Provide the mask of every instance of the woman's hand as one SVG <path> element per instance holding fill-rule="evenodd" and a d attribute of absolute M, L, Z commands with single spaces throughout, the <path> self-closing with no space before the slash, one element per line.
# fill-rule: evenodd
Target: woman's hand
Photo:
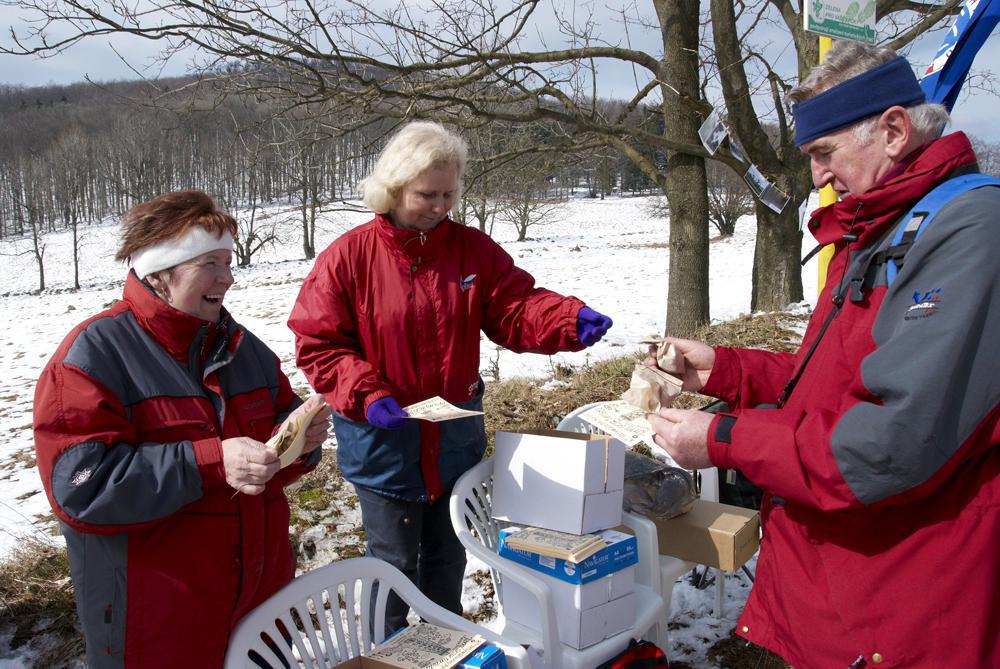
<path fill-rule="evenodd" d="M 685 367 L 682 379 L 683 383 L 682 390 L 696 392 L 703 388 L 711 374 L 715 359 L 715 352 L 712 347 L 700 341 L 667 337 L 664 342 L 668 344 L 672 343 L 684 359 Z M 657 366 L 656 359 L 657 345 L 650 345 L 648 356 L 642 363 L 647 366 Z"/>
<path fill-rule="evenodd" d="M 332 409 L 325 404 L 321 395 L 312 395 L 300 406 L 290 414 L 289 420 L 300 414 L 311 412 L 319 405 L 323 405 L 306 428 L 305 443 L 302 453 L 306 454 L 311 452 L 320 446 L 326 441 L 329 432 Z"/>
<path fill-rule="evenodd" d="M 263 443 L 247 437 L 239 437 L 222 440 L 223 462 L 227 483 L 237 491 L 250 495 L 257 495 L 263 492 L 267 482 L 281 469 L 277 454 L 272 449 L 266 449 Z"/>

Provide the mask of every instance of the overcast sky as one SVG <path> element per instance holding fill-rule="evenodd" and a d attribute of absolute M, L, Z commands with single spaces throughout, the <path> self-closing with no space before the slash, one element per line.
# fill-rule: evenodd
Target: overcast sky
<path fill-rule="evenodd" d="M 86 77 L 96 81 L 108 81 L 143 77 L 172 76 L 186 73 L 187 64 L 177 57 L 163 69 L 154 59 L 162 43 L 122 35 L 92 39 L 79 44 L 60 55 L 46 59 L 0 55 L 0 83 L 28 86 L 78 83 Z M 996 120 L 996 110 L 1000 104 L 1000 96 L 971 90 L 968 85 L 954 108 L 952 129 L 965 131 L 989 141 L 1000 142 L 1000 124 Z M 625 90 L 632 78 L 628 71 L 606 60 L 598 63 L 601 96 L 627 97 L 635 89 Z M 907 55 L 920 75 L 931 60 L 943 36 L 942 31 L 921 37 Z M 974 71 L 990 71 L 1000 76 L 1000 30 L 995 30 L 980 51 L 974 65 Z M 9 28 L 19 23 L 16 14 L 8 7 L 0 7 L 0 43 L 9 44 Z M 788 34 L 775 34 L 772 46 L 787 63 L 785 67 L 794 67 Z M 656 53 L 654 41 L 660 38 L 655 34 L 640 35 L 630 32 L 632 46 Z M 606 20 L 598 23 L 605 39 L 610 42 L 622 42 L 616 31 L 622 32 L 618 21 Z M 128 60 L 127 65 L 118 54 Z"/>

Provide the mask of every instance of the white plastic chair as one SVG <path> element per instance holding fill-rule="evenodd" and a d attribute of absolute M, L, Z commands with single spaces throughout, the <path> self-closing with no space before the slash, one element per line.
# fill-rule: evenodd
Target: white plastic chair
<path fill-rule="evenodd" d="M 526 652 L 522 647 L 507 643 L 496 634 L 441 607 L 430 600 L 401 572 L 390 564 L 375 558 L 361 557 L 340 561 L 300 575 L 242 619 L 231 636 L 224 669 L 259 669 L 261 661 L 274 669 L 287 667 L 328 669 L 353 657 L 367 654 L 374 645 L 385 639 L 384 622 L 386 602 L 390 590 L 405 601 L 422 620 L 447 628 L 479 634 L 505 651 L 510 669 L 529 669 L 530 665 Z M 374 620 L 374 636 L 370 631 L 369 620 Z M 372 592 L 377 584 L 377 593 L 373 603 Z"/>
<path fill-rule="evenodd" d="M 640 557 L 640 566 L 656 564 L 655 556 L 659 557 L 659 573 L 654 569 L 642 569 L 637 572 L 637 580 L 660 592 L 665 604 L 664 611 L 664 619 L 660 622 L 659 636 L 664 642 L 664 648 L 668 639 L 667 622 L 671 614 L 673 588 L 677 580 L 685 573 L 693 569 L 697 564 L 669 556 L 658 555 L 658 540 L 655 524 L 640 515 L 625 513 L 629 525 L 634 531 L 641 526 L 643 533 L 652 532 L 651 548 L 644 551 L 642 545 L 644 540 L 635 532 L 640 545 L 640 556 L 648 556 L 651 549 L 653 558 L 644 563 Z M 581 414 L 603 402 L 596 402 L 584 405 L 572 411 L 559 422 L 557 430 L 585 433 L 601 433 L 598 429 L 580 418 Z M 719 501 L 719 477 L 717 468 L 713 467 L 696 471 L 700 478 L 700 498 L 709 501 Z M 715 569 L 716 596 L 714 610 L 716 617 L 722 617 L 724 590 L 724 576 L 719 569 Z M 671 465 L 678 466 L 667 454 L 661 453 Z"/>
<path fill-rule="evenodd" d="M 581 650 L 560 642 L 555 608 L 549 586 L 537 572 L 499 556 L 497 552 L 499 523 L 492 517 L 493 471 L 493 458 L 488 458 L 468 471 L 456 482 L 450 501 L 450 511 L 452 523 L 458 537 L 468 552 L 490 567 L 497 596 L 502 608 L 502 581 L 508 579 L 524 588 L 537 600 L 540 613 L 540 629 L 534 629 L 509 620 L 502 616 L 498 619 L 499 633 L 506 641 L 527 645 L 542 666 L 558 669 L 592 669 L 625 649 L 630 639 L 640 637 L 656 626 L 663 612 L 663 601 L 658 592 L 643 584 L 636 584 L 636 619 L 633 627 Z"/>

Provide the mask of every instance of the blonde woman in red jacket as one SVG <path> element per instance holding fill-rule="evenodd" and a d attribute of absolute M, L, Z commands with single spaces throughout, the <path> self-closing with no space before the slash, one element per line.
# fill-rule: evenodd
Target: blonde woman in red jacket
<path fill-rule="evenodd" d="M 222 303 L 233 281 L 230 265 L 236 222 L 201 191 L 184 191 L 162 195 L 125 213 L 119 259 L 131 261 L 122 300 L 74 328 L 50 359 L 37 384 L 34 407 L 34 434 L 39 473 L 66 540 L 77 606 L 87 644 L 87 665 L 92 669 L 222 667 L 230 631 L 241 617 L 292 579 L 296 562 L 288 539 L 289 509 L 282 489 L 318 463 L 329 423 L 329 408 L 324 408 L 308 427 L 304 456 L 281 470 L 276 454 L 262 445 L 287 416 L 311 409 L 318 399 L 303 403 L 292 390 L 275 354 L 229 316 Z"/>
<path fill-rule="evenodd" d="M 415 121 L 403 127 L 388 143 L 370 177 L 363 182 L 364 201 L 376 214 L 374 219 L 337 239 L 320 256 L 303 285 L 288 322 L 296 337 L 297 363 L 318 393 L 333 407 L 340 469 L 359 494 L 369 554 L 387 560 L 406 573 L 432 600 L 460 614 L 465 554 L 450 525 L 447 496 L 457 478 L 481 459 L 486 445 L 482 416 L 439 423 L 409 420 L 401 407 L 436 395 L 464 408 L 482 409 L 483 384 L 479 374 L 480 332 L 509 350 L 549 354 L 583 348 L 600 340 L 612 322 L 577 300 L 536 286 L 533 277 L 518 267 L 504 250 L 479 230 L 456 224 L 446 216 L 458 198 L 467 155 L 464 140 L 435 123 Z M 389 630 L 405 624 L 406 605 L 396 599 L 386 616 Z"/>

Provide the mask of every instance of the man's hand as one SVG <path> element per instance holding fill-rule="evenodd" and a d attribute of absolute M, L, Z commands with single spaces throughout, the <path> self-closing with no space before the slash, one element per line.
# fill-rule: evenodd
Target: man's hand
<path fill-rule="evenodd" d="M 665 408 L 656 413 L 646 414 L 654 430 L 654 443 L 660 446 L 682 467 L 688 469 L 701 469 L 714 466 L 708 455 L 707 446 L 709 428 L 714 418 L 712 414 L 696 410 L 686 410 Z"/>
<path fill-rule="evenodd" d="M 667 337 L 664 342 L 673 344 L 685 360 L 685 366 L 682 390 L 696 392 L 705 385 L 711 373 L 715 360 L 715 352 L 712 347 L 700 341 Z M 648 357 L 643 360 L 643 365 L 656 367 L 656 345 L 650 345 Z"/>
<path fill-rule="evenodd" d="M 239 437 L 222 440 L 223 462 L 227 483 L 237 491 L 250 495 L 257 495 L 263 493 L 266 483 L 280 470 L 280 463 L 277 455 L 272 449 L 266 449 L 263 443 L 247 437 Z"/>
<path fill-rule="evenodd" d="M 319 447 L 326 441 L 329 432 L 332 409 L 324 403 L 322 396 L 312 395 L 305 402 L 290 414 L 289 420 L 300 414 L 307 413 L 313 410 L 320 404 L 324 404 L 306 428 L 305 443 L 302 453 L 307 454 Z"/>

